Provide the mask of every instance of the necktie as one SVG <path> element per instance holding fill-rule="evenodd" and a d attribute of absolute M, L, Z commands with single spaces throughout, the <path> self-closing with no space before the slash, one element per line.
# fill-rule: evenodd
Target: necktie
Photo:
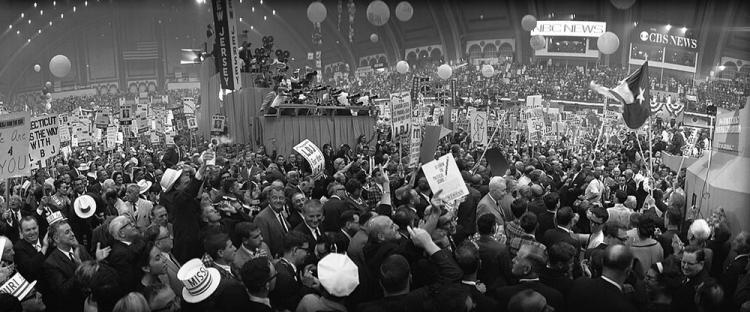
<path fill-rule="evenodd" d="M 289 231 L 287 226 L 285 222 L 284 221 L 283 217 L 281 213 L 277 213 L 277 217 L 282 226 L 283 229 L 285 233 Z"/>
<path fill-rule="evenodd" d="M 70 260 L 77 264 L 79 263 L 77 259 L 75 257 L 73 252 L 71 250 L 69 253 L 68 251 L 68 255 L 70 259 Z"/>
<path fill-rule="evenodd" d="M 315 234 L 316 238 L 315 236 L 316 241 L 320 239 L 321 235 L 321 234 L 318 228 L 316 228 L 315 230 Z"/>

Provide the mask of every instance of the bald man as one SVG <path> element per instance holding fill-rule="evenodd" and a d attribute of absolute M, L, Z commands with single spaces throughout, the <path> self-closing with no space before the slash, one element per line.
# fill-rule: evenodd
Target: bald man
<path fill-rule="evenodd" d="M 628 276 L 631 272 L 634 259 L 634 256 L 630 248 L 624 245 L 619 244 L 609 246 L 604 250 L 602 274 L 599 278 L 589 278 L 583 277 L 578 279 L 573 282 L 573 286 L 568 293 L 568 300 L 567 311 L 580 311 L 585 312 L 590 311 L 633 312 L 638 311 L 635 305 L 631 302 L 623 291 L 623 287 Z"/>

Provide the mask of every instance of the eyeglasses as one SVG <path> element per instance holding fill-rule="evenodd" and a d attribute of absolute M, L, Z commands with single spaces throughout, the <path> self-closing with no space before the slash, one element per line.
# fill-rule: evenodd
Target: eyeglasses
<path fill-rule="evenodd" d="M 156 241 L 160 241 L 166 239 L 172 239 L 174 238 L 173 235 L 169 235 L 165 236 L 157 237 Z"/>

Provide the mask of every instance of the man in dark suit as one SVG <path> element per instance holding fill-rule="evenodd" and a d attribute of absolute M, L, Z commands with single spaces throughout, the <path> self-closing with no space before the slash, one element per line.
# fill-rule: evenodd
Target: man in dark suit
<path fill-rule="evenodd" d="M 630 169 L 626 169 L 623 173 L 626 179 L 625 183 L 627 196 L 636 196 L 637 188 L 637 184 L 634 179 L 634 172 Z"/>
<path fill-rule="evenodd" d="M 329 199 L 322 207 L 325 218 L 322 222 L 321 227 L 324 232 L 334 232 L 339 230 L 342 226 L 340 218 L 342 213 L 347 210 L 354 209 L 349 204 L 349 203 L 346 199 L 346 191 L 345 186 L 335 181 L 328 186 L 328 191 Z"/>
<path fill-rule="evenodd" d="M 478 219 L 477 224 L 477 230 L 480 236 L 476 242 L 482 263 L 477 274 L 478 279 L 485 283 L 485 285 L 494 285 L 497 279 L 501 285 L 508 285 L 510 276 L 511 258 L 507 246 L 497 241 L 493 236 L 496 230 L 496 223 L 494 215 L 490 214 L 485 214 Z"/>
<path fill-rule="evenodd" d="M 215 233 L 207 236 L 204 241 L 204 250 L 213 260 L 212 267 L 216 268 L 220 273 L 222 280 L 227 279 L 235 279 L 236 281 L 240 281 L 239 273 L 233 268 L 232 265 L 237 249 L 233 244 L 228 234 L 224 233 Z"/>
<path fill-rule="evenodd" d="M 559 196 L 556 192 L 552 192 L 547 194 L 542 197 L 543 205 L 545 208 L 545 210 L 541 212 L 536 212 L 532 210 L 531 202 L 528 206 L 528 210 L 537 214 L 538 222 L 538 226 L 535 235 L 539 240 L 543 240 L 544 235 L 547 230 L 555 228 L 555 221 L 554 223 L 555 216 L 559 207 Z"/>
<path fill-rule="evenodd" d="M 57 247 L 51 251 L 43 265 L 43 299 L 48 311 L 78 312 L 83 310 L 83 305 L 85 298 L 81 290 L 83 286 L 75 279 L 75 271 L 81 262 L 92 259 L 85 249 L 80 246 L 70 226 L 65 220 L 52 223 L 49 228 L 49 234 Z M 96 250 L 96 260 L 100 261 L 108 255 L 109 248 Z"/>
<path fill-rule="evenodd" d="M 463 272 L 463 277 L 460 284 L 464 289 L 468 291 L 473 301 L 476 305 L 476 312 L 489 312 L 498 310 L 497 302 L 486 294 L 486 286 L 478 280 L 478 271 L 483 264 L 481 261 L 479 250 L 474 244 L 468 243 L 464 243 L 457 248 L 455 252 L 456 262 Z M 482 217 L 493 217 L 491 214 L 487 214 Z"/>
<path fill-rule="evenodd" d="M 553 245 L 561 241 L 565 241 L 574 247 L 578 251 L 581 245 L 574 235 L 572 229 L 576 222 L 578 217 L 577 216 L 570 207 L 562 207 L 557 212 L 555 218 L 557 226 L 545 232 L 541 242 L 549 249 Z"/>
<path fill-rule="evenodd" d="M 42 277 L 42 273 L 43 266 L 49 245 L 48 239 L 40 240 L 39 235 L 39 231 L 37 222 L 35 218 L 30 216 L 26 216 L 21 221 L 21 229 L 22 239 L 19 239 L 14 245 L 14 262 L 19 273 L 29 281 L 40 280 Z"/>
<path fill-rule="evenodd" d="M 303 213 L 303 204 L 307 201 L 307 197 L 302 191 L 294 193 L 291 197 L 291 205 L 292 209 L 290 209 L 289 214 L 287 220 L 289 224 L 292 229 L 301 223 L 302 223 L 304 218 Z"/>
<path fill-rule="evenodd" d="M 296 232 L 289 232 L 284 239 L 284 249 L 283 256 L 273 264 L 277 273 L 275 288 L 270 292 L 269 297 L 273 306 L 280 311 L 285 310 L 294 311 L 303 295 L 303 286 L 301 282 L 300 273 L 307 257 L 309 248 L 309 244 L 307 239 L 303 234 Z"/>
<path fill-rule="evenodd" d="M 293 231 L 305 234 L 308 240 L 309 247 L 308 251 L 311 257 L 315 257 L 315 249 L 317 242 L 321 240 L 324 231 L 320 227 L 325 217 L 323 213 L 323 206 L 318 199 L 309 199 L 303 206 L 303 212 L 304 218 L 303 222 L 293 229 L 295 230 Z"/>
<path fill-rule="evenodd" d="M 249 261 L 245 264 L 240 272 L 242 281 L 246 288 L 249 296 L 249 302 L 246 311 L 260 311 L 267 312 L 274 311 L 270 303 L 269 297 L 269 293 L 275 289 L 275 281 L 274 277 L 278 275 L 276 269 L 266 257 L 260 257 Z"/>
<path fill-rule="evenodd" d="M 194 177 L 182 176 L 177 179 L 174 186 L 169 186 L 160 197 L 160 204 L 166 207 L 173 218 L 173 230 L 174 242 L 173 253 L 175 257 L 180 263 L 184 263 L 194 258 L 200 258 L 203 254 L 203 246 L 200 240 L 201 210 L 199 202 L 196 198 L 202 183 L 203 173 L 206 167 L 204 159 L 203 164 Z M 168 177 L 166 173 L 162 180 Z"/>
<path fill-rule="evenodd" d="M 740 279 L 743 274 L 748 274 L 747 269 L 750 256 L 750 233 L 746 231 L 742 231 L 736 236 L 733 243 L 736 256 L 730 261 L 721 277 L 721 282 L 726 294 L 734 294 Z M 734 302 L 734 300 L 728 300 L 727 304 L 728 310 L 738 310 L 739 306 L 744 302 Z"/>
<path fill-rule="evenodd" d="M 120 288 L 125 293 L 136 290 L 139 285 L 143 272 L 140 268 L 140 262 L 144 255 L 144 245 L 139 236 L 139 232 L 134 223 L 129 217 L 123 215 L 114 218 L 110 223 L 108 227 L 109 232 L 114 239 L 111 248 L 111 252 L 105 261 L 118 273 Z"/>
<path fill-rule="evenodd" d="M 163 157 L 162 158 L 162 162 L 165 168 L 171 168 L 181 160 L 183 156 L 180 150 L 180 146 L 184 144 L 184 141 L 181 135 L 174 135 L 174 141 L 175 145 L 168 148 Z"/>
<path fill-rule="evenodd" d="M 10 241 L 14 243 L 20 239 L 19 230 L 19 222 L 14 212 L 9 209 L 4 211 L 0 216 L 0 235 L 7 237 Z"/>
<path fill-rule="evenodd" d="M 582 277 L 574 281 L 573 285 L 568 294 L 567 311 L 602 311 L 625 312 L 634 312 L 639 310 L 629 301 L 623 291 L 623 286 L 632 268 L 634 257 L 628 246 L 620 245 L 614 245 L 606 248 L 604 252 L 604 259 L 603 263 L 602 276 L 597 278 L 592 278 Z M 682 301 L 693 303 L 687 297 L 683 297 Z"/>
<path fill-rule="evenodd" d="M 558 291 L 544 284 L 539 281 L 539 274 L 546 264 L 544 250 L 536 246 L 530 245 L 522 245 L 513 261 L 512 274 L 520 280 L 518 285 L 500 287 L 494 291 L 495 299 L 497 300 L 500 307 L 507 307 L 509 300 L 517 293 L 526 289 L 531 289 L 539 293 L 545 297 L 549 305 L 555 308 L 556 312 L 564 310 L 564 300 L 562 294 Z"/>
<path fill-rule="evenodd" d="M 254 222 L 260 229 L 264 240 L 268 245 L 273 257 L 276 257 L 283 252 L 284 235 L 292 230 L 287 220 L 288 210 L 285 205 L 286 201 L 283 188 L 279 186 L 272 186 L 268 192 L 268 197 L 271 204 L 264 209 L 255 217 Z"/>

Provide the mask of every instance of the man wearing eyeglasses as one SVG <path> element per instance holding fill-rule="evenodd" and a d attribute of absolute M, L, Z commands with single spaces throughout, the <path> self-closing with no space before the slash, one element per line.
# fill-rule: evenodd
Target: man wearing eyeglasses
<path fill-rule="evenodd" d="M 679 300 L 673 300 L 671 306 L 671 311 L 698 311 L 697 306 L 693 299 L 695 297 L 696 289 L 709 278 L 707 270 L 705 269 L 706 255 L 704 248 L 693 246 L 688 246 L 683 251 L 681 262 L 682 283 L 675 291 L 673 298 L 679 298 Z"/>
<path fill-rule="evenodd" d="M 106 260 L 110 266 L 118 272 L 121 287 L 123 291 L 131 291 L 135 290 L 141 280 L 142 274 L 139 263 L 144 251 L 144 245 L 140 238 L 140 232 L 136 227 L 134 222 L 130 217 L 122 215 L 114 218 L 107 229 L 114 239 L 111 252 Z"/>

